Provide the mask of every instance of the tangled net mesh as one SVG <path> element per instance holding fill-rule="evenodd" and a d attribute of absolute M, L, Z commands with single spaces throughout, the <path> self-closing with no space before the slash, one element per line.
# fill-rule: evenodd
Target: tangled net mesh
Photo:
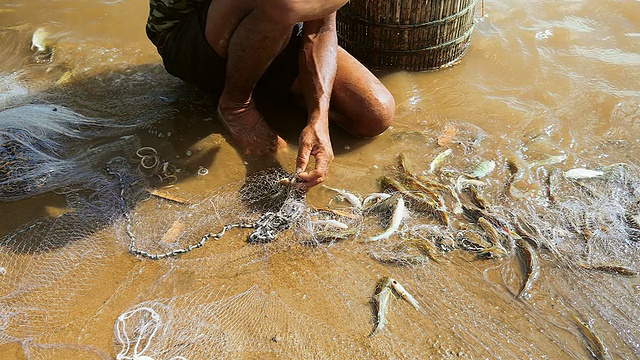
<path fill-rule="evenodd" d="M 567 346 L 567 336 L 582 337 L 570 314 L 587 319 L 602 318 L 600 334 L 604 339 L 610 328 L 632 329 L 636 323 L 635 293 L 628 284 L 603 271 L 606 264 L 637 273 L 639 263 L 634 224 L 626 220 L 637 208 L 638 168 L 628 165 L 611 168 L 608 176 L 580 184 L 562 178 L 551 208 L 544 190 L 537 193 L 538 199 L 516 199 L 507 196 L 482 209 L 463 191 L 457 194 L 464 210 L 444 224 L 441 216 L 409 196 L 407 213 L 393 236 L 379 240 L 371 240 L 387 228 L 394 208 L 362 209 L 338 196 L 319 209 L 306 204 L 304 213 L 269 243 L 247 246 L 248 230 L 240 230 L 208 245 L 212 252 L 171 260 L 164 278 L 172 283 L 157 286 L 172 290 L 168 296 L 136 305 L 128 311 L 151 308 L 176 329 L 166 339 L 144 340 L 145 352 L 134 352 L 131 345 L 141 341 L 116 335 L 122 358 L 144 355 L 156 358 L 196 358 L 203 353 L 239 359 L 249 354 L 304 358 L 316 353 L 318 358 L 371 357 L 419 357 L 425 347 L 440 357 L 521 356 L 542 357 L 558 350 L 579 358 L 584 348 Z M 232 196 L 210 195 L 193 205 L 147 203 L 157 211 L 139 207 L 132 213 L 133 232 L 157 240 L 137 243 L 159 253 L 183 247 L 211 229 L 239 220 L 249 224 L 270 208 L 259 201 L 279 193 L 280 180 L 291 176 L 277 169 L 257 174 L 235 190 L 226 189 Z M 524 277 L 515 239 L 503 238 L 506 255 L 496 255 L 468 245 L 463 235 L 471 232 L 483 236 L 483 229 L 475 225 L 476 211 L 516 232 L 516 221 L 534 230 L 543 271 L 530 294 L 517 298 Z M 369 300 L 380 275 L 391 272 L 424 306 L 417 312 L 404 302 L 390 304 L 388 330 L 376 341 L 367 341 L 376 320 L 376 308 Z M 208 338 L 201 344 L 180 348 L 181 330 Z M 606 340 L 622 342 L 626 348 L 638 340 L 632 331 L 615 331 L 621 338 Z M 471 158 L 442 170 L 441 174 L 455 173 L 482 159 Z M 194 304 L 208 303 L 207 310 L 198 311 L 170 302 L 179 300 Z M 622 299 L 630 306 L 614 316 L 606 311 Z M 496 170 L 493 178 L 486 178 L 488 195 L 492 184 L 509 169 Z M 162 218 L 162 225 L 150 234 L 144 224 Z M 447 209 L 455 209 L 457 199 L 445 191 Z M 325 236 L 333 220 L 354 232 L 343 231 L 343 226 L 333 228 L 332 237 Z M 183 309 L 188 313 L 160 315 L 164 308 Z M 594 291 L 594 283 L 607 282 L 607 292 Z M 525 335 L 518 330 L 519 326 L 538 330 Z M 157 325 L 157 334 L 165 334 L 166 324 Z M 437 180 L 446 185 L 449 175 L 440 175 Z M 148 322 L 140 323 L 137 332 L 145 331 Z M 401 176 L 402 170 L 393 170 L 388 176 Z M 346 325 L 332 320 L 336 318 L 349 319 Z M 543 332 L 551 324 L 560 331 Z M 626 201 L 613 201 L 611 196 L 622 196 Z M 491 337 L 478 337 L 490 328 Z M 287 197 L 271 202 L 278 204 L 286 203 Z M 514 321 L 515 313 L 529 315 Z M 496 200 L 504 188 L 493 191 Z M 590 186 L 590 195 L 585 194 L 584 186 Z M 550 314 L 545 306 L 558 309 Z M 177 287 L 188 292 L 176 294 Z M 528 206 L 516 206 L 516 200 Z M 186 278 L 191 286 L 183 287 Z"/>
<path fill-rule="evenodd" d="M 312 202 L 295 186 L 295 176 L 282 169 L 270 169 L 250 175 L 245 181 L 194 194 L 167 187 L 162 195 L 149 187 L 148 179 L 128 157 L 110 157 L 80 185 L 64 190 L 69 211 L 58 217 L 38 219 L 5 236 L 0 261 L 3 273 L 0 289 L 0 345 L 34 358 L 92 357 L 125 359 L 284 358 L 541 358 L 563 354 L 577 359 L 599 352 L 587 339 L 590 331 L 600 339 L 607 354 L 620 357 L 640 357 L 638 290 L 633 277 L 639 270 L 640 172 L 631 160 L 624 164 L 592 164 L 599 176 L 574 179 L 565 172 L 579 163 L 578 157 L 510 156 L 481 151 L 488 135 L 470 124 L 450 123 L 460 134 L 449 139 L 438 137 L 440 148 L 400 154 L 397 164 L 389 164 L 371 197 L 350 189 L 320 188 L 321 200 Z M 391 293 L 386 311 L 380 311 L 380 281 L 390 275 L 418 302 L 416 308 L 398 291 Z"/>
<path fill-rule="evenodd" d="M 132 135 L 138 127 L 137 123 L 120 124 L 104 119 L 87 117 L 60 106 L 42 105 L 36 104 L 19 106 L 0 111 L 0 198 L 1 202 L 20 200 L 69 186 L 75 182 L 80 183 L 90 180 L 94 175 L 84 175 L 87 171 L 104 163 L 116 153 L 131 151 L 138 147 L 137 139 Z"/>

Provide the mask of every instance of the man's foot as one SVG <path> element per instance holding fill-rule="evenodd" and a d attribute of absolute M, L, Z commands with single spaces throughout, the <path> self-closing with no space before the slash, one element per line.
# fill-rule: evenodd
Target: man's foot
<path fill-rule="evenodd" d="M 269 126 L 256 108 L 254 102 L 250 100 L 249 104 L 233 105 L 222 104 L 222 100 L 218 107 L 218 116 L 222 122 L 227 128 L 245 155 L 264 155 L 270 152 L 274 153 L 286 147 L 286 142 L 275 133 Z"/>

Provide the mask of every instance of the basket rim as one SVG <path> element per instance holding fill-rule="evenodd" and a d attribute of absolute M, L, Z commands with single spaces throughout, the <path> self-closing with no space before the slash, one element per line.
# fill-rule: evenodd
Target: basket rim
<path fill-rule="evenodd" d="M 342 13 L 341 15 L 352 20 L 363 23 L 379 27 L 383 27 L 397 29 L 411 29 L 429 26 L 437 24 L 446 22 L 452 19 L 458 18 L 468 14 L 472 8 L 476 6 L 478 0 L 474 0 L 469 3 L 469 5 L 457 12 L 446 17 L 425 22 L 413 24 L 404 24 L 384 23 L 380 23 L 365 19 L 359 16 L 348 16 L 354 14 L 348 11 Z M 337 13 L 340 14 L 340 11 Z"/>
<path fill-rule="evenodd" d="M 389 54 L 393 53 L 402 54 L 408 54 L 433 50 L 441 48 L 460 43 L 464 41 L 469 38 L 473 31 L 477 23 L 474 21 L 467 31 L 458 37 L 443 43 L 423 48 L 416 49 L 400 50 L 394 50 L 386 49 L 375 47 L 368 46 L 353 42 L 345 37 L 344 35 L 338 34 L 338 38 L 350 44 L 350 45 L 354 45 L 366 50 L 374 51 L 380 53 L 385 53 Z"/>

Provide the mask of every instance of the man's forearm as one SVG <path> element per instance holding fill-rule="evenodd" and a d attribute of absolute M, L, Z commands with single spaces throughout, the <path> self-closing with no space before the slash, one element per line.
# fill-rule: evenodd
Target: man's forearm
<path fill-rule="evenodd" d="M 334 13 L 322 19 L 305 22 L 303 28 L 303 49 L 300 61 L 300 74 L 304 90 L 306 103 L 310 121 L 327 121 L 330 100 L 337 67 L 337 46 L 336 23 L 336 14 Z"/>

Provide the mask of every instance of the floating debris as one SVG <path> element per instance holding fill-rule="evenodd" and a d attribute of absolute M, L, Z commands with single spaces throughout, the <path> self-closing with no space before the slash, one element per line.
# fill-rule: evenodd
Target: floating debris
<path fill-rule="evenodd" d="M 183 234 L 188 225 L 183 219 L 178 219 L 174 221 L 160 240 L 161 243 L 167 244 L 176 243 L 178 238 Z"/>
<path fill-rule="evenodd" d="M 184 198 L 159 189 L 153 189 L 148 191 L 151 195 L 159 198 L 177 203 L 183 205 L 191 205 L 189 201 Z"/>
<path fill-rule="evenodd" d="M 452 142 L 458 134 L 459 130 L 458 129 L 454 124 L 448 123 L 446 123 L 442 132 L 438 137 L 437 140 L 437 144 L 440 146 L 444 146 Z"/>
<path fill-rule="evenodd" d="M 74 76 L 74 72 L 71 70 L 67 70 L 69 71 L 65 71 L 55 83 L 57 85 L 63 85 L 69 82 L 72 77 Z"/>
<path fill-rule="evenodd" d="M 593 265 L 586 263 L 582 262 L 578 262 L 577 265 L 581 268 L 587 270 L 593 270 L 603 272 L 610 274 L 620 275 L 625 276 L 636 276 L 640 273 L 634 269 L 619 265 L 603 265 L 605 264 L 599 265 Z"/>
<path fill-rule="evenodd" d="M 54 52 L 53 48 L 50 41 L 50 33 L 43 27 L 36 29 L 32 36 L 31 45 L 31 50 L 35 52 L 34 55 L 37 62 L 51 62 Z"/>

